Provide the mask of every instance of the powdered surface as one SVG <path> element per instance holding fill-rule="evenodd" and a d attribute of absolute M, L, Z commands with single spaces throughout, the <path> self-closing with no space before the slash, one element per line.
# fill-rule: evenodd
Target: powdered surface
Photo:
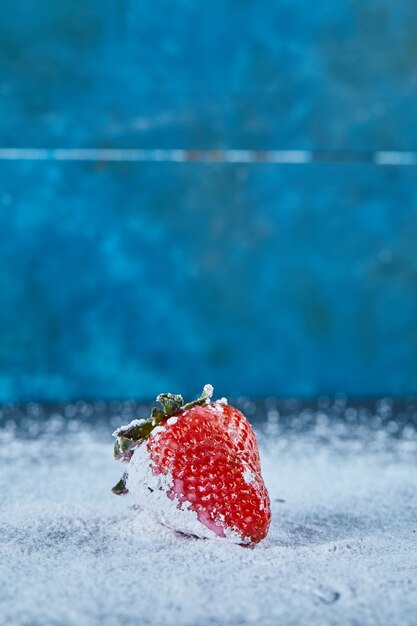
<path fill-rule="evenodd" d="M 398 425 L 395 416 L 387 420 L 376 414 L 354 424 L 346 409 L 339 420 L 324 410 L 306 414 L 295 411 L 283 424 L 276 409 L 269 410 L 267 422 L 259 426 L 263 474 L 271 495 L 273 519 L 269 537 L 254 549 L 242 548 L 221 539 L 195 539 L 176 534 L 139 511 L 130 509 L 131 498 L 114 496 L 109 490 L 120 477 L 120 463 L 113 462 L 111 432 L 124 418 L 87 426 L 88 410 L 82 407 L 46 419 L 35 406 L 18 423 L 4 415 L 0 432 L 0 622 L 17 626 L 78 625 L 159 625 L 163 626 L 266 625 L 389 624 L 416 625 L 417 605 L 417 442 L 414 424 Z"/>

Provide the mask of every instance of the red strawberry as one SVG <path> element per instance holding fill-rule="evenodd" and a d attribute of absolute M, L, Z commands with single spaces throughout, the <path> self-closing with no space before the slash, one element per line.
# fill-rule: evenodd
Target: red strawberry
<path fill-rule="evenodd" d="M 248 421 L 240 411 L 228 405 L 226 400 L 211 402 L 213 388 L 207 384 L 199 400 L 184 405 L 181 395 L 162 394 L 156 399 L 163 405 L 163 410 L 153 408 L 150 420 L 136 420 L 116 431 L 115 457 L 129 463 L 129 470 L 112 490 L 119 495 L 131 491 L 139 500 L 140 505 L 157 515 L 158 519 L 174 529 L 199 536 L 214 536 L 228 537 L 241 544 L 256 543 L 266 537 L 271 517 L 269 496 L 262 478 L 258 447 L 254 433 Z"/>

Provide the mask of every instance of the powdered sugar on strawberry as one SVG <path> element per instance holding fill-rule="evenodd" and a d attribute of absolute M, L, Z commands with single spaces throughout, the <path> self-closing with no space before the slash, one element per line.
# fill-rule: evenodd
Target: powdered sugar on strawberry
<path fill-rule="evenodd" d="M 146 423 L 148 421 L 145 419 L 133 419 L 129 424 L 118 427 L 112 434 L 112 436 L 117 438 L 122 431 L 127 429 L 137 427 L 135 426 L 140 426 Z"/>
<path fill-rule="evenodd" d="M 201 538 L 214 538 L 218 537 L 217 527 L 211 524 L 211 519 L 205 519 L 205 525 L 200 521 L 196 512 L 191 509 L 192 503 L 185 500 L 180 502 L 173 496 L 174 484 L 177 492 L 182 494 L 180 481 L 174 481 L 172 474 L 156 474 L 153 470 L 150 456 L 147 445 L 143 442 L 135 451 L 129 464 L 129 473 L 127 481 L 127 486 L 137 505 L 152 515 L 156 521 L 179 532 Z M 236 543 L 240 543 L 240 538 L 236 537 Z"/>
<path fill-rule="evenodd" d="M 237 543 L 256 543 L 266 536 L 270 522 L 270 506 L 269 497 L 261 475 L 258 445 L 252 428 L 242 413 L 230 405 L 223 399 L 219 402 L 210 402 L 213 391 L 212 385 L 206 385 L 198 401 L 184 404 L 181 396 L 170 394 L 160 394 L 158 398 L 165 410 L 153 409 L 151 418 L 144 424 L 116 431 L 118 438 L 115 449 L 116 458 L 128 462 L 128 470 L 113 490 L 117 494 L 130 492 L 140 507 L 150 512 L 162 523 L 178 531 L 200 537 L 222 537 Z"/>
<path fill-rule="evenodd" d="M 255 479 L 255 474 L 247 467 L 246 467 L 243 473 L 243 478 L 247 484 L 252 484 Z"/>
<path fill-rule="evenodd" d="M 227 398 L 223 397 L 215 401 L 216 404 L 227 405 L 228 403 L 228 402 Z"/>

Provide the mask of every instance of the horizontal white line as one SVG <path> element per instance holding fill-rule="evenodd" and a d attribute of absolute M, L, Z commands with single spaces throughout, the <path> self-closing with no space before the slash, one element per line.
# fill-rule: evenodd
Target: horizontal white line
<path fill-rule="evenodd" d="M 282 150 L 251 150 L 233 149 L 211 150 L 169 149 L 82 148 L 59 148 L 55 149 L 39 148 L 5 148 L 0 148 L 0 161 L 59 161 L 154 162 L 164 163 L 177 162 L 193 162 L 226 163 L 305 164 L 317 162 L 336 163 L 369 163 L 384 166 L 402 166 L 417 165 L 417 152 L 408 151 L 377 151 L 371 152 L 349 151 Z"/>
<path fill-rule="evenodd" d="M 409 152 L 387 151 L 379 151 L 375 153 L 375 163 L 379 165 L 417 165 L 417 152 Z"/>
<path fill-rule="evenodd" d="M 228 150 L 195 150 L 173 149 L 115 149 L 97 148 L 85 149 L 81 148 L 73 149 L 62 148 L 54 149 L 18 148 L 0 148 L 0 160 L 63 161 L 101 161 L 156 162 L 218 162 L 241 163 L 261 162 L 280 163 L 307 163 L 312 159 L 309 151 L 261 151 L 226 149 Z"/>

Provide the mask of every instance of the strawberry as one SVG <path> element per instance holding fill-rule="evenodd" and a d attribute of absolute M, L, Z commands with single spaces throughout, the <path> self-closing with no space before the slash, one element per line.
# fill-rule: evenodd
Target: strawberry
<path fill-rule="evenodd" d="M 178 531 L 204 537 L 227 537 L 240 544 L 255 544 L 267 536 L 271 517 L 269 496 L 261 475 L 259 452 L 254 432 L 244 415 L 225 400 L 211 402 L 213 387 L 206 385 L 200 399 L 184 405 L 181 395 L 161 394 L 157 398 L 164 409 L 154 408 L 149 420 L 135 420 L 115 431 L 115 458 L 127 463 L 129 468 L 112 491 L 119 495 L 132 492 L 139 501 L 140 506 L 154 514 L 164 524 Z"/>

